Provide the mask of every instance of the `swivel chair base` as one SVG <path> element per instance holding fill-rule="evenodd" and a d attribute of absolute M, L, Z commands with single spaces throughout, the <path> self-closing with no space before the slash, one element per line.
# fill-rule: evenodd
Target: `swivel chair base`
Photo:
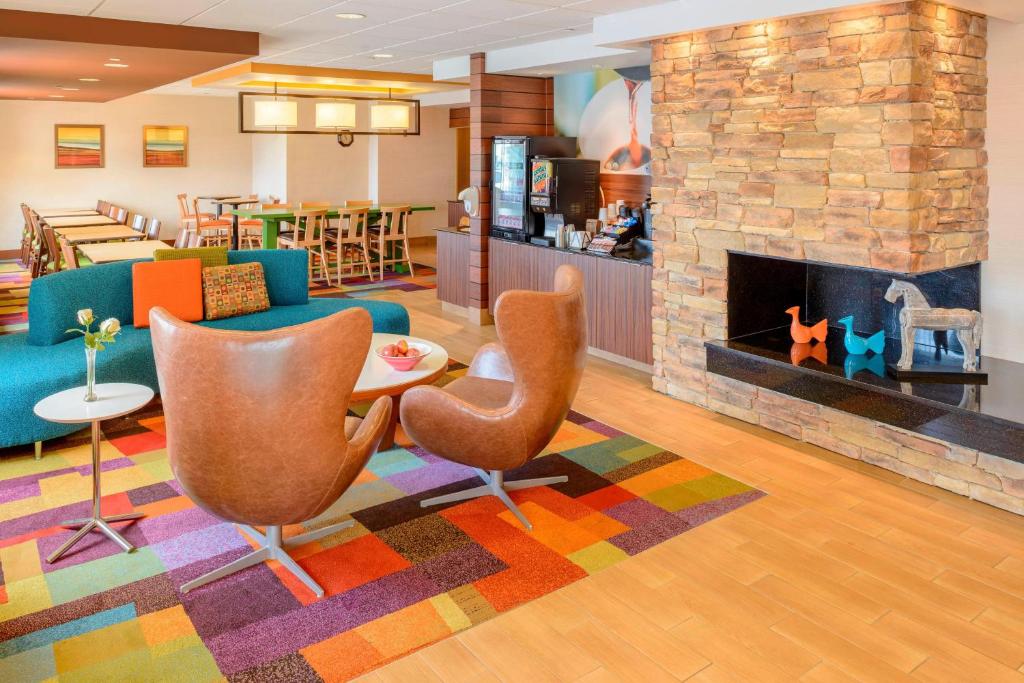
<path fill-rule="evenodd" d="M 182 585 L 180 590 L 184 593 L 268 560 L 275 560 L 299 579 L 319 598 L 324 596 L 324 590 L 287 554 L 287 548 L 301 545 L 353 526 L 354 519 L 342 523 L 321 528 L 282 540 L 282 526 L 268 526 L 265 534 L 247 525 L 238 525 L 243 531 L 258 541 L 262 546 L 251 553 Z"/>
<path fill-rule="evenodd" d="M 568 476 L 559 476 L 512 481 L 508 482 L 504 481 L 504 472 L 499 470 L 492 470 L 488 472 L 478 468 L 473 468 L 478 475 L 485 481 L 485 485 L 466 490 L 440 496 L 421 501 L 421 507 L 425 507 L 472 499 L 488 495 L 493 495 L 499 498 L 506 506 L 521 522 L 528 531 L 532 530 L 532 525 L 508 495 L 508 491 L 524 489 L 567 482 Z"/>

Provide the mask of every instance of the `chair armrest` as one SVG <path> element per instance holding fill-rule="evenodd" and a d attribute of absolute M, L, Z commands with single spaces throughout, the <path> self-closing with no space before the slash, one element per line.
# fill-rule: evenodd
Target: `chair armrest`
<path fill-rule="evenodd" d="M 477 352 L 467 372 L 467 376 L 472 376 L 507 381 L 514 381 L 511 363 L 503 347 L 497 343 L 490 343 L 481 347 Z"/>
<path fill-rule="evenodd" d="M 361 422 L 349 445 L 351 451 L 360 452 L 365 450 L 368 459 L 376 452 L 382 438 L 390 420 L 392 409 L 392 399 L 386 395 L 375 400 L 366 416 Z"/>
<path fill-rule="evenodd" d="M 484 469 L 512 469 L 525 463 L 528 456 L 526 449 L 527 443 L 519 420 L 505 409 L 490 410 L 477 407 L 439 388 L 431 386 L 417 386 L 405 392 L 400 404 L 402 426 L 408 436 L 418 445 L 434 454 L 459 463 Z"/>

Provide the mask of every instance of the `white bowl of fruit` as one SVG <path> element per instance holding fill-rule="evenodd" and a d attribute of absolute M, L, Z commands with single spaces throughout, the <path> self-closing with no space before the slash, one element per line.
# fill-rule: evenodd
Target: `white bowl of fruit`
<path fill-rule="evenodd" d="M 377 356 L 383 360 L 396 370 L 401 371 L 411 371 L 424 358 L 431 353 L 431 347 L 425 344 L 412 342 L 402 339 L 397 342 L 379 347 L 376 351 Z"/>

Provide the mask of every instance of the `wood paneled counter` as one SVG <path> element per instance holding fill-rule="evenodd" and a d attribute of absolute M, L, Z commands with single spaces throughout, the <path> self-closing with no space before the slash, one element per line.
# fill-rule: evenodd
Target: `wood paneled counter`
<path fill-rule="evenodd" d="M 556 269 L 565 262 L 574 265 L 583 272 L 586 288 L 589 342 L 592 348 L 645 365 L 653 364 L 652 343 L 652 266 L 647 263 L 491 238 L 489 242 L 489 287 L 491 308 L 501 293 L 508 289 L 551 290 Z M 439 270 L 441 261 L 441 233 L 439 233 L 438 248 Z"/>
<path fill-rule="evenodd" d="M 454 227 L 436 228 L 437 244 L 437 297 L 441 302 L 464 308 L 469 305 L 469 258 L 470 252 L 469 233 L 460 231 Z"/>

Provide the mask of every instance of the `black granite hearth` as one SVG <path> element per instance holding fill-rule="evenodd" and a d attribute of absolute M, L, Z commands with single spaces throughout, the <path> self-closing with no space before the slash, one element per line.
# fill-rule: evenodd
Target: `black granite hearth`
<path fill-rule="evenodd" d="M 886 374 L 885 364 L 895 362 L 899 355 L 897 308 L 881 299 L 893 277 L 914 281 L 934 305 L 980 309 L 979 272 L 976 265 L 911 277 L 878 271 L 730 253 L 728 321 L 731 338 L 725 342 L 707 342 L 707 371 L 968 448 L 1024 462 L 1024 364 L 982 357 L 981 367 L 988 375 L 988 385 L 928 381 L 900 382 Z M 885 328 L 887 340 L 884 356 L 850 356 L 843 346 L 843 330 L 831 327 L 824 345 L 795 345 L 790 338 L 786 308 L 800 304 L 806 323 L 828 318 L 831 324 L 845 315 L 854 314 L 858 333 L 867 334 Z M 931 363 L 956 367 L 962 363 L 962 350 L 953 335 L 919 332 L 915 349 L 915 366 Z"/>

